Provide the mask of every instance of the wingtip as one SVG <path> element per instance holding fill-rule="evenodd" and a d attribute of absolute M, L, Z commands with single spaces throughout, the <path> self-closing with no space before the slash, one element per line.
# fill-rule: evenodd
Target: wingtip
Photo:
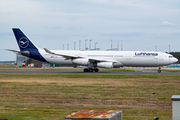
<path fill-rule="evenodd" d="M 8 49 L 6 49 L 4 50 L 10 51 L 16 53 L 20 53 L 20 51 Z"/>
<path fill-rule="evenodd" d="M 53 54 L 51 51 L 45 48 L 44 47 L 45 52 L 52 54 Z"/>
<path fill-rule="evenodd" d="M 49 50 L 45 48 L 43 49 L 47 52 Z"/>

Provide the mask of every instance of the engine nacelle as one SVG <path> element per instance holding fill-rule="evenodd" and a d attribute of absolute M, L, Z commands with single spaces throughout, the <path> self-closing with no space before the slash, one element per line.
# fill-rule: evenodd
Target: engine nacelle
<path fill-rule="evenodd" d="M 120 62 L 116 63 L 114 63 L 113 66 L 113 68 L 119 68 L 123 66 L 124 65 Z"/>
<path fill-rule="evenodd" d="M 81 65 L 85 65 L 85 66 L 89 64 L 89 59 L 81 58 L 77 58 L 79 59 L 74 59 L 71 61 L 75 64 Z"/>
<path fill-rule="evenodd" d="M 98 64 L 97 62 L 97 67 L 105 68 L 110 69 L 114 68 L 113 67 L 113 62 L 99 62 Z"/>

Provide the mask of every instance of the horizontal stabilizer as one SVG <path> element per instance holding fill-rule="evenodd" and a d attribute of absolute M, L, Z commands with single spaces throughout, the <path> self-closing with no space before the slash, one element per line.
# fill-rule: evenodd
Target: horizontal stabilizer
<path fill-rule="evenodd" d="M 22 52 L 15 50 L 5 49 L 5 50 L 13 52 L 17 54 L 20 54 Z"/>
<path fill-rule="evenodd" d="M 20 54 L 28 57 L 30 54 L 30 52 L 28 51 L 23 51 L 23 52 L 15 50 L 5 49 L 5 50 L 13 52 L 17 54 Z"/>

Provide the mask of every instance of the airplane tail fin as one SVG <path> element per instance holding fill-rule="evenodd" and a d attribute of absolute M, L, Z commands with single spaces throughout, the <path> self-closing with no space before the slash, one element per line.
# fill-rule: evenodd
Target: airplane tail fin
<path fill-rule="evenodd" d="M 14 28 L 12 29 L 13 31 L 15 36 L 19 47 L 21 51 L 32 50 L 37 50 L 38 48 L 27 38 L 29 37 L 25 37 L 27 36 L 18 28 Z"/>

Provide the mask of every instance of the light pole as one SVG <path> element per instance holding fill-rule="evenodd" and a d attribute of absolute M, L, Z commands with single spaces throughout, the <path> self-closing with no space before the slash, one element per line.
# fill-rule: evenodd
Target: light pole
<path fill-rule="evenodd" d="M 111 52 L 112 50 L 112 38 L 111 40 Z"/>
<path fill-rule="evenodd" d="M 155 46 L 155 51 L 157 51 L 157 46 Z"/>
<path fill-rule="evenodd" d="M 117 41 L 117 51 L 119 51 L 119 41 Z"/>
<path fill-rule="evenodd" d="M 91 50 L 91 43 L 92 39 L 88 42 L 90 42 L 89 46 L 89 50 Z"/>
<path fill-rule="evenodd" d="M 86 48 L 86 44 L 87 38 L 85 41 L 85 50 L 88 50 Z"/>
<path fill-rule="evenodd" d="M 64 43 L 63 45 L 63 51 L 64 49 Z"/>
<path fill-rule="evenodd" d="M 121 40 L 121 51 L 123 51 L 123 40 Z"/>
<path fill-rule="evenodd" d="M 169 46 L 169 54 L 170 52 L 170 44 Z"/>
<path fill-rule="evenodd" d="M 81 40 L 79 40 L 79 50 L 81 50 Z"/>
<path fill-rule="evenodd" d="M 98 43 L 95 43 L 95 51 L 96 49 L 96 44 Z"/>
<path fill-rule="evenodd" d="M 69 44 L 67 44 L 67 50 L 69 50 Z"/>
<path fill-rule="evenodd" d="M 74 51 L 75 49 L 75 43 L 77 42 L 74 42 Z"/>

